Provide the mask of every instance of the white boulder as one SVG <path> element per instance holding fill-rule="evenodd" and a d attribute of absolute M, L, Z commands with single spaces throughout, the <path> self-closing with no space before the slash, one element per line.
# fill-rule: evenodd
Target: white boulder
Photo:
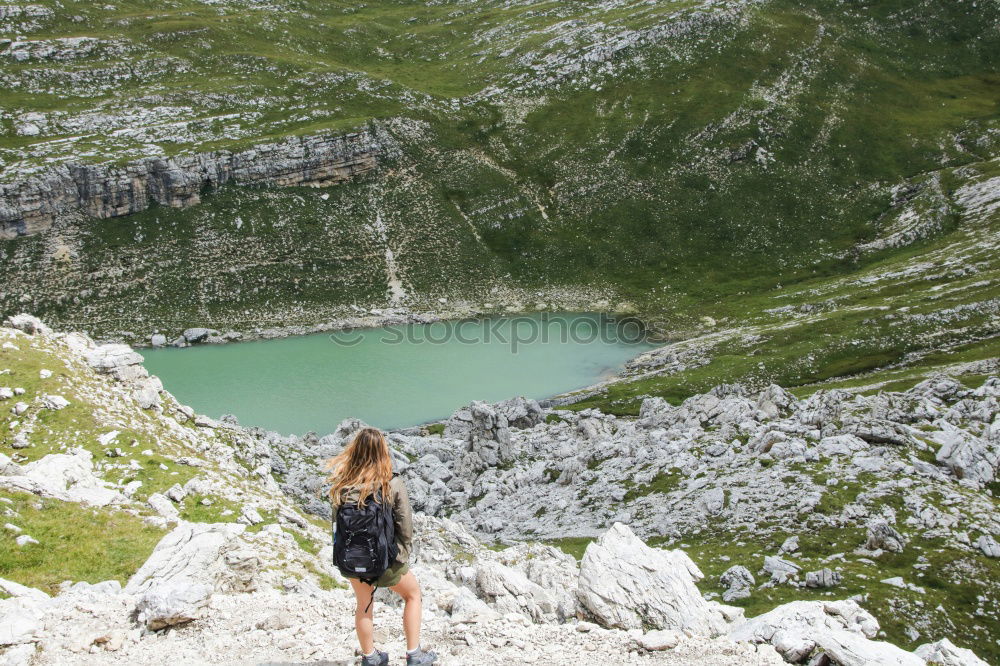
<path fill-rule="evenodd" d="M 606 533 L 587 547 L 581 565 L 578 593 L 579 600 L 585 610 L 604 626 L 629 630 L 647 628 L 680 630 L 707 636 L 718 635 L 726 630 L 727 624 L 720 611 L 702 597 L 694 583 L 704 576 L 691 559 L 681 550 L 670 551 L 651 548 L 634 535 L 628 527 L 616 522 Z"/>
<path fill-rule="evenodd" d="M 976 545 L 985 556 L 995 558 L 1000 557 L 1000 546 L 993 536 L 988 534 L 983 534 L 976 540 Z"/>
<path fill-rule="evenodd" d="M 964 648 L 960 648 L 951 643 L 946 637 L 934 643 L 923 644 L 915 650 L 915 654 L 929 663 L 938 666 L 988 666 L 987 662 L 981 659 L 971 650 Z"/>
<path fill-rule="evenodd" d="M 24 597 L 16 597 L 9 599 L 0 599 L 0 647 L 31 642 L 37 639 L 43 628 L 42 614 L 38 606 L 37 600 Z"/>
<path fill-rule="evenodd" d="M 982 486 L 995 480 L 1000 461 L 1000 447 L 984 438 L 977 437 L 942 420 L 939 422 L 943 430 L 930 436 L 942 445 L 936 455 L 937 461 L 948 467 L 957 478 Z"/>
<path fill-rule="evenodd" d="M 136 608 L 140 619 L 149 629 L 156 629 L 197 619 L 207 604 L 212 593 L 232 575 L 225 557 L 238 541 L 237 537 L 246 529 L 243 525 L 227 523 L 212 524 L 194 523 L 182 523 L 161 540 L 149 558 L 127 583 L 124 592 L 138 596 Z M 171 502 L 161 495 L 163 501 Z"/>
<path fill-rule="evenodd" d="M 825 654 L 828 660 L 814 663 L 833 663 L 844 666 L 925 666 L 922 659 L 889 643 L 872 640 L 880 629 L 876 619 L 852 600 L 826 602 L 812 601 L 798 601 L 785 604 L 734 627 L 728 634 L 733 640 L 760 643 L 770 643 L 789 663 L 803 663 L 817 653 Z"/>
<path fill-rule="evenodd" d="M 49 334 L 52 332 L 50 328 L 41 322 L 38 318 L 24 313 L 8 317 L 4 322 L 4 326 L 20 330 L 30 335 L 41 334 Z"/>
<path fill-rule="evenodd" d="M 37 461 L 20 466 L 19 473 L 11 476 L 0 476 L 0 487 L 27 492 L 64 501 L 78 502 L 96 506 L 104 506 L 125 501 L 124 495 L 108 487 L 107 483 L 95 476 L 93 471 L 92 454 L 83 448 L 75 448 L 64 454 L 50 454 Z"/>

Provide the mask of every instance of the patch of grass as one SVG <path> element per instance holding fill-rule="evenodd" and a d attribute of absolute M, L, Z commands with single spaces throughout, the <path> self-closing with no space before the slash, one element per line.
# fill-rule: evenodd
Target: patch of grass
<path fill-rule="evenodd" d="M 183 501 L 179 513 L 183 519 L 192 522 L 210 523 L 223 522 L 235 522 L 240 516 L 241 508 L 238 504 L 217 496 L 195 495 L 188 495 Z M 212 504 L 206 505 L 201 502 L 207 498 Z"/>
<path fill-rule="evenodd" d="M 445 423 L 435 423 L 424 426 L 426 430 L 429 435 L 443 435 L 445 428 Z"/>
<path fill-rule="evenodd" d="M 18 516 L 4 519 L 22 528 L 23 532 L 38 540 L 40 545 L 17 546 L 12 533 L 6 530 L 0 531 L 0 576 L 53 594 L 57 592 L 59 583 L 68 580 L 95 583 L 107 580 L 117 580 L 123 583 L 143 564 L 164 534 L 161 530 L 145 525 L 141 519 L 120 511 L 105 509 L 90 509 L 74 503 L 67 503 L 26 494 L 3 492 L 4 496 L 14 501 L 11 506 Z"/>
<path fill-rule="evenodd" d="M 673 469 L 667 472 L 662 471 L 656 474 L 648 484 L 640 484 L 631 486 L 624 496 L 624 502 L 630 502 L 642 497 L 657 493 L 667 494 L 679 488 L 680 484 L 685 478 L 679 470 Z"/>
<path fill-rule="evenodd" d="M 552 539 L 545 542 L 546 544 L 554 546 L 577 559 L 581 560 L 586 550 L 587 546 L 596 539 L 592 537 L 563 537 L 565 538 Z"/>
<path fill-rule="evenodd" d="M 308 537 L 293 529 L 286 530 L 286 532 L 290 533 L 300 548 L 305 551 L 313 555 L 317 555 L 321 549 L 321 546 Z"/>

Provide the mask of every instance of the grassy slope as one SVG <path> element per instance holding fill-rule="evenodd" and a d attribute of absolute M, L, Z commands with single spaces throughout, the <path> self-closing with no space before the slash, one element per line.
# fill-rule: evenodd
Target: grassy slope
<path fill-rule="evenodd" d="M 20 464 L 28 464 L 50 454 L 81 448 L 92 452 L 95 475 L 120 489 L 132 481 L 142 482 L 127 506 L 95 508 L 0 489 L 0 524 L 12 523 L 41 543 L 17 547 L 14 532 L 0 528 L 0 576 L 54 593 L 63 580 L 95 582 L 112 579 L 124 583 L 144 561 L 166 532 L 143 521 L 156 513 L 144 502 L 154 492 L 162 493 L 177 483 L 182 485 L 197 475 L 211 480 L 219 494 L 189 496 L 177 507 L 182 518 L 194 522 L 232 522 L 238 519 L 244 502 L 253 502 L 262 489 L 246 460 L 246 442 L 230 430 L 209 430 L 140 408 L 109 376 L 96 374 L 62 342 L 37 336 L 6 336 L 7 329 L 0 329 L 0 385 L 25 390 L 0 408 L 0 449 Z M 302 549 L 314 555 L 319 548 L 310 536 L 285 525 Z M 71 404 L 60 410 L 44 409 L 37 400 L 47 394 L 62 396 Z M 306 558 L 295 559 L 325 587 L 334 581 Z M 246 470 L 237 475 L 212 458 L 228 453 Z M 11 449 L 15 432 L 28 431 L 29 448 Z M 247 529 L 254 533 L 279 519 L 272 512 L 261 511 L 265 521 Z M 115 429 L 120 434 L 106 447 L 97 438 Z M 18 417 L 11 408 L 15 402 L 25 402 L 29 409 Z M 201 460 L 197 467 L 177 462 L 183 457 Z M 176 403 L 169 397 L 163 406 L 170 412 Z M 40 370 L 51 370 L 51 376 L 42 379 Z M 110 449 L 119 449 L 113 458 L 106 454 Z M 302 576 L 297 568 L 291 575 Z"/>

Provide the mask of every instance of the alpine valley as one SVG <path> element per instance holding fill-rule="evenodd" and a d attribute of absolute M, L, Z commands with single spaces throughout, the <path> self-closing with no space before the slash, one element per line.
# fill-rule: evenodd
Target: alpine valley
<path fill-rule="evenodd" d="M 106 0 L 0 0 L 0 576 L 0 664 L 354 664 L 353 596 L 332 562 L 323 467 L 363 423 L 347 418 L 331 433 L 278 433 L 185 406 L 144 367 L 141 347 L 211 345 L 343 329 L 559 312 L 602 313 L 639 323 L 655 345 L 601 383 L 539 401 L 518 397 L 490 404 L 473 395 L 449 418 L 389 432 L 395 469 L 405 479 L 417 514 L 413 565 L 424 591 L 425 641 L 448 664 L 808 664 L 812 666 L 1000 665 L 1000 8 L 998 0 L 367 0 Z M 399 657 L 401 607 L 391 592 L 378 592 L 377 640 Z M 260 382 L 259 393 L 279 395 L 285 387 Z"/>

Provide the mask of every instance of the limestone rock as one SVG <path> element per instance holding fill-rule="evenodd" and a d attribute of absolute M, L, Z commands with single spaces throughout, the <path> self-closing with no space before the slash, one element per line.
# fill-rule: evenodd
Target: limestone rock
<path fill-rule="evenodd" d="M 160 493 L 151 493 L 147 500 L 147 504 L 160 516 L 169 522 L 176 522 L 180 520 L 179 512 L 169 498 Z"/>
<path fill-rule="evenodd" d="M 157 630 L 169 626 L 185 623 L 198 618 L 209 601 L 212 590 L 207 584 L 180 579 L 155 584 L 140 595 L 136 607 L 139 619 L 149 630 Z"/>
<path fill-rule="evenodd" d="M 840 584 L 842 580 L 842 575 L 828 568 L 824 568 L 816 571 L 807 572 L 805 576 L 805 582 L 807 587 L 814 588 L 827 588 L 834 587 Z"/>
<path fill-rule="evenodd" d="M 937 461 L 945 465 L 958 479 L 967 480 L 978 485 L 985 485 L 995 480 L 1000 461 L 1000 442 L 994 442 L 978 437 L 942 421 L 940 423 L 944 429 L 931 437 L 942 445 L 936 455 Z"/>
<path fill-rule="evenodd" d="M 472 623 L 489 622 L 499 617 L 498 613 L 492 609 L 483 601 L 477 597 L 467 587 L 460 587 L 453 598 L 451 610 L 451 622 L 456 623 Z"/>
<path fill-rule="evenodd" d="M 188 494 L 180 484 L 176 484 L 165 492 L 166 497 L 173 501 L 178 503 L 183 501 Z"/>
<path fill-rule="evenodd" d="M 38 318 L 28 314 L 23 313 L 7 317 L 4 321 L 4 326 L 19 330 L 30 335 L 40 334 L 45 335 L 52 333 L 50 328 L 41 322 Z"/>
<path fill-rule="evenodd" d="M 30 642 L 36 639 L 43 629 L 42 614 L 35 600 L 23 597 L 16 597 L 9 599 L 0 599 L 0 647 Z"/>
<path fill-rule="evenodd" d="M 1000 546 L 991 534 L 983 534 L 976 540 L 976 545 L 986 557 L 996 558 L 1000 557 Z"/>
<path fill-rule="evenodd" d="M 972 650 L 957 647 L 946 638 L 938 641 L 921 645 L 914 651 L 916 655 L 929 663 L 938 666 L 988 666 L 987 662 L 979 658 Z"/>
<path fill-rule="evenodd" d="M 141 364 L 144 360 L 142 356 L 127 345 L 121 344 L 107 344 L 96 347 L 86 354 L 86 361 L 99 372 L 106 373 L 112 373 L 125 367 Z"/>
<path fill-rule="evenodd" d="M 785 539 L 779 549 L 779 553 L 783 554 L 796 552 L 799 548 L 799 537 L 795 535 Z"/>
<path fill-rule="evenodd" d="M 635 639 L 637 644 L 645 650 L 654 651 L 660 651 L 670 649 L 676 647 L 684 637 L 680 632 L 669 630 L 658 630 L 645 633 Z"/>
<path fill-rule="evenodd" d="M 233 523 L 206 524 L 202 523 L 182 523 L 161 539 L 148 559 L 129 580 L 125 588 L 127 594 L 138 594 L 161 582 L 185 579 L 213 587 L 221 576 L 225 575 L 227 566 L 223 557 L 224 553 L 232 547 L 236 538 L 245 531 L 245 526 Z"/>
<path fill-rule="evenodd" d="M 889 643 L 870 640 L 876 636 L 879 627 L 876 619 L 852 601 L 819 602 L 815 601 L 797 601 L 780 606 L 769 612 L 755 617 L 729 631 L 730 638 L 741 641 L 770 643 L 789 663 L 803 663 L 817 652 L 824 654 L 828 660 L 841 666 L 924 666 L 922 659 Z M 830 663 L 820 661 L 811 663 Z"/>
<path fill-rule="evenodd" d="M 58 216 L 78 212 L 101 219 L 130 214 L 144 210 L 154 203 L 179 208 L 200 204 L 202 190 L 229 182 L 258 185 L 330 185 L 344 182 L 375 168 L 379 147 L 373 132 L 365 131 L 339 135 L 319 135 L 290 137 L 279 142 L 258 145 L 241 152 L 220 151 L 170 157 L 151 157 L 122 164 L 66 164 L 53 167 L 35 176 L 0 186 L 0 239 L 42 232 L 50 227 Z"/>
<path fill-rule="evenodd" d="M 722 586 L 727 588 L 722 597 L 724 601 L 728 602 L 749 597 L 751 594 L 751 589 L 755 584 L 755 579 L 751 572 L 745 567 L 740 565 L 734 565 L 725 571 L 720 577 L 719 581 Z"/>
<path fill-rule="evenodd" d="M 501 413 L 506 418 L 509 427 L 523 429 L 530 428 L 545 420 L 545 412 L 535 400 L 522 397 L 516 397 L 498 403 L 494 406 L 497 412 Z"/>
<path fill-rule="evenodd" d="M 195 344 L 204 342 L 210 337 L 219 336 L 220 332 L 216 330 L 207 328 L 189 328 L 182 333 L 182 337 L 190 344 Z"/>
<path fill-rule="evenodd" d="M 864 546 L 870 550 L 880 549 L 897 553 L 902 551 L 905 545 L 905 538 L 884 520 L 876 520 L 868 526 L 867 539 Z"/>
<path fill-rule="evenodd" d="M 770 582 L 774 584 L 781 584 L 795 577 L 801 569 L 799 565 L 776 556 L 766 556 L 762 570 L 770 575 Z"/>
<path fill-rule="evenodd" d="M 581 565 L 578 595 L 582 605 L 601 625 L 625 629 L 638 629 L 646 627 L 687 631 L 700 635 L 712 636 L 725 632 L 726 624 L 720 612 L 703 599 L 694 583 L 704 575 L 684 552 L 679 550 L 668 551 L 651 548 L 637 538 L 627 526 L 616 522 L 606 533 L 587 547 Z"/>
<path fill-rule="evenodd" d="M 15 582 L 0 578 L 0 590 L 12 597 L 25 597 L 41 601 L 49 599 L 49 595 L 43 591 L 35 588 L 25 586 Z"/>
<path fill-rule="evenodd" d="M 70 402 L 63 397 L 58 395 L 42 395 L 39 399 L 42 406 L 47 409 L 58 411 L 63 409 L 70 405 Z"/>
<path fill-rule="evenodd" d="M 0 476 L 0 486 L 66 501 L 80 502 L 95 506 L 104 506 L 125 501 L 124 497 L 93 473 L 93 455 L 88 451 L 79 447 L 64 454 L 50 454 L 37 461 L 20 466 L 20 473 L 12 476 Z"/>

